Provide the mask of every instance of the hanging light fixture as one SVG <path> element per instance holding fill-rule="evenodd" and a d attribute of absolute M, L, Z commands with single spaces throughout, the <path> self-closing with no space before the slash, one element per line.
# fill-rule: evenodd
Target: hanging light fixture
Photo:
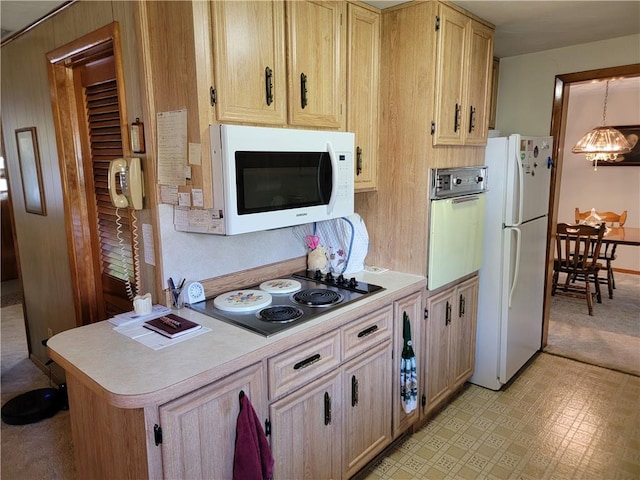
<path fill-rule="evenodd" d="M 609 83 L 607 79 L 604 101 L 602 121 L 602 126 L 593 129 L 583 136 L 572 149 L 572 153 L 582 154 L 586 154 L 586 160 L 594 163 L 594 171 L 597 171 L 597 165 L 598 161 L 615 161 L 619 154 L 629 153 L 631 150 L 631 146 L 621 132 L 614 128 L 605 126 Z"/>

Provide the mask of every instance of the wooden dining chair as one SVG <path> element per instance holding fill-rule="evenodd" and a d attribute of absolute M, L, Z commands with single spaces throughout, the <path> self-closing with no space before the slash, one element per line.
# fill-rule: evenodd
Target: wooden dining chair
<path fill-rule="evenodd" d="M 617 244 L 613 244 L 605 243 L 601 249 L 599 259 L 605 262 L 606 268 L 606 278 L 599 277 L 599 282 L 607 285 L 608 289 L 609 299 L 613 299 L 613 289 L 615 289 L 615 280 L 612 265 L 612 261 L 616 259 L 616 250 Z M 625 224 L 627 217 L 627 212 L 626 210 L 619 214 L 608 211 L 603 212 L 595 211 L 596 215 L 609 227 L 621 227 Z M 579 223 L 591 215 L 591 211 L 580 212 L 577 207 L 575 210 L 575 222 Z"/>
<path fill-rule="evenodd" d="M 556 256 L 554 262 L 554 269 L 552 285 L 552 295 L 558 294 L 581 298 L 586 297 L 589 315 L 593 315 L 593 297 L 601 304 L 601 298 L 600 283 L 597 276 L 602 266 L 598 260 L 605 228 L 586 225 L 575 225 L 563 223 L 559 223 L 556 228 Z M 559 277 L 561 273 L 567 274 L 564 284 L 559 284 Z M 584 285 L 579 285 L 573 281 L 578 276 L 584 281 Z M 591 286 L 592 280 L 596 290 L 592 293 Z"/>

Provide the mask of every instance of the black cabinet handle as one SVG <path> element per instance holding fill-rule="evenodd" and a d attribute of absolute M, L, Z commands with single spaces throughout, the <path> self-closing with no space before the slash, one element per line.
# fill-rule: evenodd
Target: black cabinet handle
<path fill-rule="evenodd" d="M 265 69 L 265 95 L 266 103 L 269 107 L 273 102 L 273 81 L 272 83 L 273 75 L 273 71 L 267 66 Z"/>
<path fill-rule="evenodd" d="M 465 298 L 463 294 L 460 294 L 459 303 L 459 317 L 463 317 L 465 313 L 465 306 L 466 302 Z"/>
<path fill-rule="evenodd" d="M 475 129 L 475 118 L 476 110 L 472 105 L 470 108 L 469 128 L 469 133 L 472 133 Z"/>
<path fill-rule="evenodd" d="M 458 130 L 460 126 L 460 105 L 457 103 L 456 102 L 455 107 L 454 132 L 458 132 Z"/>
<path fill-rule="evenodd" d="M 361 147 L 358 146 L 356 149 L 356 175 L 360 175 L 362 171 L 362 151 Z"/>
<path fill-rule="evenodd" d="M 358 333 L 358 338 L 361 338 L 369 335 L 377 331 L 378 330 L 378 326 L 377 325 L 373 325 L 373 326 L 367 328 Z"/>
<path fill-rule="evenodd" d="M 304 109 L 307 105 L 307 76 L 303 73 L 302 72 L 300 76 L 301 86 L 301 108 Z"/>
<path fill-rule="evenodd" d="M 352 395 L 351 403 L 352 407 L 356 406 L 358 403 L 358 381 L 354 374 L 352 377 L 351 383 Z"/>
<path fill-rule="evenodd" d="M 325 426 L 330 424 L 331 422 L 331 399 L 328 392 L 325 392 L 324 397 L 324 422 Z"/>
<path fill-rule="evenodd" d="M 446 303 L 446 304 L 445 325 L 449 325 L 451 322 L 451 309 L 452 307 L 448 300 Z"/>
<path fill-rule="evenodd" d="M 317 362 L 321 359 L 321 355 L 320 354 L 316 354 L 303 360 L 295 364 L 293 368 L 296 370 L 300 369 L 305 368 Z"/>

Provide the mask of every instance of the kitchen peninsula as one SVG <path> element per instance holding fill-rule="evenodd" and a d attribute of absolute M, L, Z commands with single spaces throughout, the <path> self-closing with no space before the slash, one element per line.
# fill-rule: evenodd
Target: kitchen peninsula
<path fill-rule="evenodd" d="M 185 308 L 178 314 L 212 331 L 156 351 L 113 330 L 113 325 L 105 321 L 62 332 L 47 342 L 51 358 L 66 370 L 77 473 L 80 478 L 231 478 L 236 421 L 239 410 L 238 394 L 242 390 L 250 399 L 260 419 L 267 419 L 278 478 L 298 477 L 299 468 L 314 468 L 321 476 L 351 477 L 404 430 L 394 428 L 411 426 L 404 419 L 399 392 L 399 364 L 402 345 L 402 316 L 405 311 L 414 321 L 416 356 L 422 357 L 418 326 L 423 314 L 424 277 L 388 271 L 356 274 L 357 280 L 382 285 L 384 289 L 358 303 L 342 307 L 272 337 L 264 337 Z M 305 418 L 297 419 L 296 409 L 304 408 Z M 371 436 L 353 434 L 359 427 Z M 314 361 L 300 367 L 300 362 L 312 357 Z M 295 433 L 287 428 L 290 421 L 296 425 Z M 374 422 L 371 417 L 372 408 L 376 413 Z"/>

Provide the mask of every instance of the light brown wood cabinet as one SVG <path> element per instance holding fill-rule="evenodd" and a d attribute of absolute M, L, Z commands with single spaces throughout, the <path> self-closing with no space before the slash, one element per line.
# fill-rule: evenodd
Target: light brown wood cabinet
<path fill-rule="evenodd" d="M 289 479 L 300 478 L 316 478 L 337 479 L 341 478 L 341 468 L 340 453 L 342 429 L 341 420 L 341 401 L 340 370 L 336 369 L 306 386 L 284 397 L 271 405 L 270 410 L 271 426 L 271 447 L 275 462 L 274 478 Z"/>
<path fill-rule="evenodd" d="M 380 32 L 380 14 L 362 6 L 349 3 L 347 9 L 348 58 L 347 65 L 347 131 L 355 133 L 355 192 L 376 190 L 377 185 L 377 172 L 378 152 L 379 106 Z"/>
<path fill-rule="evenodd" d="M 211 2 L 216 116 L 219 122 L 249 123 L 278 126 L 291 126 L 339 129 L 345 128 L 346 74 L 345 24 L 346 10 L 344 2 L 325 2 L 303 1 L 285 2 L 276 0 L 261 2 Z"/>
<path fill-rule="evenodd" d="M 424 314 L 422 292 L 416 292 L 394 303 L 394 349 L 396 353 L 393 364 L 393 410 L 393 432 L 394 438 L 402 434 L 419 419 L 419 408 L 407 414 L 404 410 L 401 402 L 400 389 L 400 377 L 401 355 L 404 343 L 403 332 L 403 319 L 404 313 L 408 314 L 411 323 L 412 345 L 418 365 L 417 367 L 419 380 L 422 376 L 420 364 L 427 351 L 421 339 L 421 325 Z M 419 382 L 418 391 L 419 398 L 423 388 L 424 382 Z"/>
<path fill-rule="evenodd" d="M 478 277 L 475 276 L 455 286 L 448 288 L 427 298 L 427 313 L 423 340 L 426 346 L 427 355 L 423 358 L 426 362 L 423 367 L 423 382 L 425 389 L 422 405 L 422 417 L 442 406 L 473 373 L 475 356 L 475 336 L 477 312 Z"/>
<path fill-rule="evenodd" d="M 378 453 L 392 441 L 390 405 L 392 389 L 391 381 L 392 345 L 390 339 L 349 362 L 342 368 L 343 408 L 343 463 L 342 470 L 344 478 L 350 478 L 363 467 Z"/>
<path fill-rule="evenodd" d="M 275 478 L 349 478 L 359 471 L 393 441 L 394 410 L 400 406 L 397 377 L 401 347 L 397 347 L 398 316 L 409 310 L 413 319 L 420 315 L 425 278 L 386 271 L 379 276 L 387 291 L 371 297 L 361 308 L 346 308 L 341 315 L 328 315 L 325 320 L 278 339 L 262 339 L 252 333 L 188 310 L 183 313 L 216 331 L 160 351 L 150 350 L 114 332 L 109 322 L 100 322 L 59 334 L 50 340 L 51 357 L 66 370 L 77 473 L 81 478 L 232 478 L 240 391 L 247 395 L 267 432 L 275 462 Z M 105 351 L 102 361 L 90 360 L 96 344 Z M 117 373 L 126 369 L 128 373 L 125 377 Z M 418 336 L 418 321 L 413 333 Z"/>
<path fill-rule="evenodd" d="M 343 327 L 338 331 L 285 352 L 270 360 L 269 377 L 271 395 L 278 398 L 270 407 L 271 434 L 272 449 L 276 463 L 274 478 L 348 478 L 354 474 L 391 442 L 392 345 L 391 340 L 393 316 L 392 308 L 389 306 Z M 330 347 L 341 336 L 343 364 L 326 373 L 335 360 L 334 349 Z M 278 376 L 282 381 L 272 381 L 275 371 L 283 372 Z"/>
<path fill-rule="evenodd" d="M 287 110 L 286 87 L 287 89 L 285 34 L 285 8 L 284 1 L 246 2 L 230 2 L 216 1 L 211 4 L 214 72 L 215 104 L 216 117 L 219 122 L 245 122 L 270 125 L 287 125 Z"/>
<path fill-rule="evenodd" d="M 233 478 L 234 440 L 237 420 L 239 412 L 239 395 L 242 390 L 249 398 L 259 418 L 266 419 L 266 389 L 264 383 L 264 371 L 260 363 L 246 368 L 234 375 L 188 394 L 159 407 L 160 425 L 162 425 L 162 465 L 164 478 Z"/>
<path fill-rule="evenodd" d="M 339 1 L 290 1 L 286 3 L 287 11 L 286 21 L 288 49 L 288 81 L 289 101 L 288 105 L 289 123 L 294 126 L 305 126 L 344 130 L 346 115 L 346 3 Z"/>
<path fill-rule="evenodd" d="M 437 42 L 435 92 L 433 145 L 486 145 L 490 109 L 491 77 L 493 61 L 493 29 L 455 9 L 440 3 L 436 20 Z"/>

